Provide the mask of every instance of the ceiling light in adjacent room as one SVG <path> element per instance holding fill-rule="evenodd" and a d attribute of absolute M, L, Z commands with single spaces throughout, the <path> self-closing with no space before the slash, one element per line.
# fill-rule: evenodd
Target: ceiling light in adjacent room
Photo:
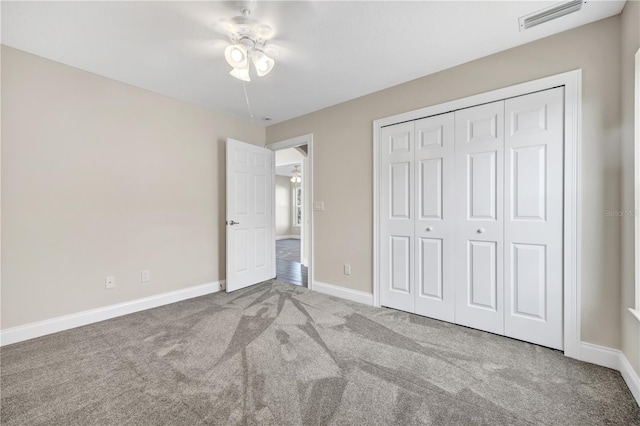
<path fill-rule="evenodd" d="M 301 181 L 301 173 L 299 169 L 299 165 L 298 167 L 297 164 L 292 172 L 292 176 L 290 180 L 293 183 L 300 183 Z"/>

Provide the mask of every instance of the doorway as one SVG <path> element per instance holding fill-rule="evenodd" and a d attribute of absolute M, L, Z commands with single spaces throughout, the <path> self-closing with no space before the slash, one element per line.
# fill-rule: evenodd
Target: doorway
<path fill-rule="evenodd" d="M 311 195 L 312 185 L 311 134 L 297 138 L 273 144 L 265 147 L 274 151 L 275 172 L 274 181 L 274 223 L 275 268 L 277 280 L 308 288 L 311 288 L 312 238 Z"/>

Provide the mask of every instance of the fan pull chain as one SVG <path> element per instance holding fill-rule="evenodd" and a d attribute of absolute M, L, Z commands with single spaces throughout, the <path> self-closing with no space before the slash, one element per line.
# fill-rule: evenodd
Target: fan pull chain
<path fill-rule="evenodd" d="M 252 112 L 248 95 L 244 81 L 243 80 L 242 85 L 243 89 L 247 106 L 251 121 L 253 122 L 254 116 Z"/>

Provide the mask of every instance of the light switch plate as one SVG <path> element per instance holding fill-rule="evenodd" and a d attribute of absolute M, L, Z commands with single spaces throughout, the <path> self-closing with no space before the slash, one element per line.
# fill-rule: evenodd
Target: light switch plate
<path fill-rule="evenodd" d="M 320 201 L 317 201 L 313 203 L 313 209 L 316 211 L 324 211 L 324 202 Z"/>

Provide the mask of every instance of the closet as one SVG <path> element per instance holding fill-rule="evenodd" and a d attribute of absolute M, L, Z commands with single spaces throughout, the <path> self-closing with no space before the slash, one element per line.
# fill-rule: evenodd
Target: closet
<path fill-rule="evenodd" d="M 380 186 L 379 215 L 380 297 L 381 305 L 467 326 L 559 349 L 563 347 L 563 137 L 564 131 L 563 88 L 559 87 L 522 96 L 383 127 L 380 136 Z"/>

